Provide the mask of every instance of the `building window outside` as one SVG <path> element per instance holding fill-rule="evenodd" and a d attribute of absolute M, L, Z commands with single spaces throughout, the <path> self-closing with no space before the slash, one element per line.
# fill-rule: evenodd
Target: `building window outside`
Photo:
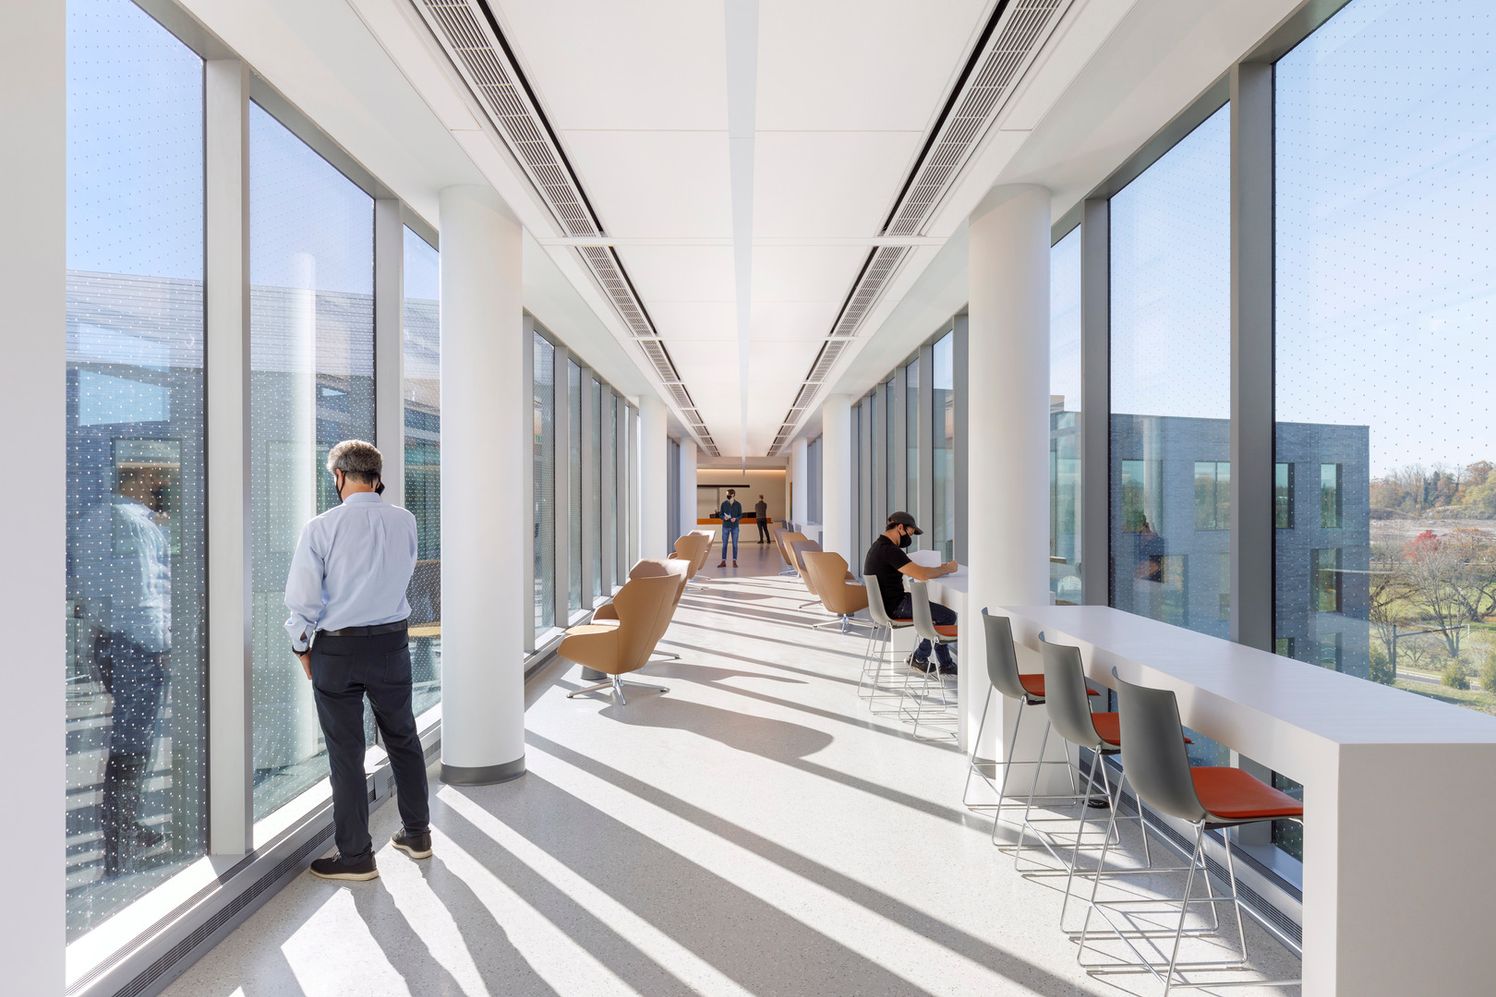
<path fill-rule="evenodd" d="M 1196 461 L 1194 466 L 1195 512 L 1195 529 L 1200 530 L 1226 530 L 1230 528 L 1230 463 L 1223 461 Z M 1229 586 L 1229 576 L 1225 581 Z"/>
<path fill-rule="evenodd" d="M 1051 600 L 1060 604 L 1080 604 L 1082 595 L 1080 534 L 1081 482 L 1080 425 L 1081 409 L 1081 278 L 1080 231 L 1078 226 L 1051 248 L 1049 428 L 1050 512 L 1049 572 Z"/>
<path fill-rule="evenodd" d="M 555 625 L 555 432 L 555 348 L 543 335 L 533 333 L 532 449 L 534 631 L 537 636 Z"/>
<path fill-rule="evenodd" d="M 1292 463 L 1279 462 L 1275 464 L 1274 507 L 1275 529 L 1292 529 L 1294 525 L 1294 467 Z"/>
<path fill-rule="evenodd" d="M 327 776 L 325 750 L 309 684 L 288 654 L 284 586 L 294 548 L 305 522 L 338 502 L 324 464 L 328 449 L 341 439 L 374 439 L 373 200 L 258 105 L 251 104 L 249 133 L 251 314 L 250 461 L 252 597 L 252 731 L 255 819 L 261 819 Z"/>
<path fill-rule="evenodd" d="M 1342 604 L 1342 583 L 1341 560 L 1342 553 L 1341 548 L 1313 549 L 1311 573 L 1314 581 L 1313 592 L 1313 608 L 1316 613 L 1340 613 Z"/>
<path fill-rule="evenodd" d="M 67 483 L 66 730 L 67 837 L 66 938 L 72 942 L 207 852 L 205 543 L 203 61 L 151 18 L 126 0 L 74 0 L 67 9 L 66 479 Z"/>
<path fill-rule="evenodd" d="M 413 709 L 418 717 L 440 701 L 440 577 L 441 573 L 440 490 L 440 398 L 439 253 L 407 227 L 404 231 L 402 330 L 405 507 L 416 517 L 418 544 L 417 564 L 409 588 L 413 690 Z"/>
<path fill-rule="evenodd" d="M 1320 464 L 1320 507 L 1322 528 L 1341 529 L 1342 521 L 1341 476 L 1342 468 L 1340 464 Z"/>
<path fill-rule="evenodd" d="M 568 547 L 569 558 L 568 583 L 568 608 L 573 614 L 582 610 L 583 576 L 583 523 L 584 511 L 582 477 L 582 371 L 577 363 L 567 360 L 567 395 L 569 408 L 568 429 L 568 477 L 570 494 L 569 498 Z"/>
<path fill-rule="evenodd" d="M 948 332 L 935 341 L 932 348 L 932 390 L 933 426 L 932 495 L 933 507 L 929 529 L 933 548 L 939 552 L 942 561 L 955 560 L 956 506 L 955 454 L 955 420 L 956 400 L 953 356 L 954 332 Z"/>
<path fill-rule="evenodd" d="M 1219 607 L 1231 596 L 1229 583 L 1214 566 L 1229 547 L 1229 530 L 1197 530 L 1190 509 L 1194 496 L 1195 454 L 1230 452 L 1230 106 L 1216 111 L 1114 196 L 1110 203 L 1110 413 L 1111 606 L 1220 637 L 1230 636 Z M 1225 748 L 1197 735 L 1189 751 L 1195 763 L 1214 764 L 1230 758 Z M 1214 517 L 1229 510 L 1213 503 Z"/>

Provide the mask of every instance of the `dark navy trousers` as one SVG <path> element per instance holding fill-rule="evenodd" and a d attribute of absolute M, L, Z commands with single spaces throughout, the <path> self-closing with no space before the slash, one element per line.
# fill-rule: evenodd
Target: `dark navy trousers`
<path fill-rule="evenodd" d="M 356 637 L 318 636 L 313 645 L 311 665 L 316 704 L 328 751 L 337 850 L 344 859 L 357 859 L 373 851 L 368 826 L 368 798 L 365 773 L 364 698 L 369 700 L 394 775 L 399 813 L 407 831 L 429 830 L 429 809 L 426 765 L 412 710 L 412 675 L 407 633 L 395 633 Z"/>

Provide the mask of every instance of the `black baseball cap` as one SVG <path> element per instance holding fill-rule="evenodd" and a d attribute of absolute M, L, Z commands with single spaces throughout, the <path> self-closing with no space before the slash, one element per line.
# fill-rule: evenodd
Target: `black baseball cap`
<path fill-rule="evenodd" d="M 896 525 L 901 525 L 911 528 L 916 535 L 922 535 L 923 531 L 918 527 L 913 516 L 907 512 L 901 511 L 892 513 L 888 518 L 886 529 L 890 529 Z"/>

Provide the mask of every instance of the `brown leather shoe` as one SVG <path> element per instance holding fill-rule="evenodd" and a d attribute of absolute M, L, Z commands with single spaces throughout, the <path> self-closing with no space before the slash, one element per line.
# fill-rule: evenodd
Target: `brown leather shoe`
<path fill-rule="evenodd" d="M 728 563 L 724 560 L 720 562 L 719 562 L 718 566 L 719 568 L 726 567 Z"/>

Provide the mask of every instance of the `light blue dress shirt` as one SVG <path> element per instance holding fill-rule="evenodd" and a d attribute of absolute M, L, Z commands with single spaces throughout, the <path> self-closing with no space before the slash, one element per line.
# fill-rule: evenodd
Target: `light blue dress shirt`
<path fill-rule="evenodd" d="M 302 650 L 316 631 L 380 625 L 408 619 L 410 610 L 406 595 L 417 557 L 416 518 L 404 508 L 386 504 L 372 491 L 350 494 L 342 503 L 310 521 L 302 531 L 286 582 L 285 603 L 291 614 L 285 625 L 295 649 Z"/>

